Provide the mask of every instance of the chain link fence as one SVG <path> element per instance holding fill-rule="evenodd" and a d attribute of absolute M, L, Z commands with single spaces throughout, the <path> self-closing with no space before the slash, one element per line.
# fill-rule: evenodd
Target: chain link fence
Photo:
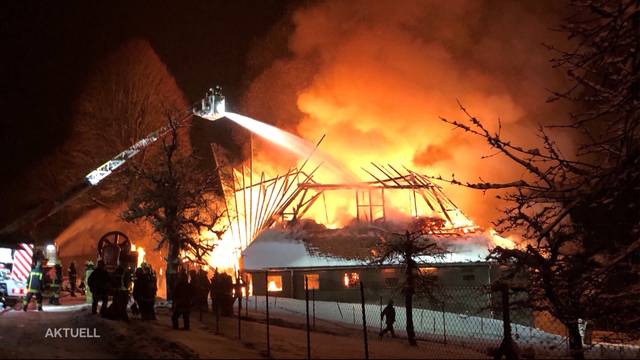
<path fill-rule="evenodd" d="M 379 296 L 369 288 L 364 299 L 364 315 L 362 302 L 346 302 L 338 298 L 334 301 L 318 300 L 317 290 L 309 290 L 308 313 L 306 300 L 272 296 L 253 296 L 243 297 L 239 318 L 238 301 L 234 305 L 233 317 L 217 317 L 210 311 L 203 313 L 194 313 L 213 331 L 230 338 L 239 338 L 242 342 L 263 352 L 265 356 L 271 356 L 274 350 L 271 343 L 279 334 L 268 327 L 281 326 L 302 330 L 288 335 L 287 341 L 305 347 L 308 340 L 306 334 L 308 314 L 311 337 L 317 332 L 325 332 L 332 328 L 351 330 L 350 337 L 361 337 L 363 348 L 367 346 L 363 330 L 363 315 L 366 322 L 369 343 L 379 340 L 377 335 L 385 326 L 381 314 L 389 299 L 386 293 Z M 430 296 L 413 295 L 413 322 L 416 338 L 420 341 L 447 347 L 468 349 L 487 356 L 492 356 L 499 347 L 504 337 L 504 325 L 503 320 L 501 297 L 481 286 L 440 287 Z M 560 322 L 548 314 L 525 309 L 510 309 L 511 334 L 522 358 L 570 358 L 567 330 Z M 640 358 L 640 344 L 621 340 L 614 343 L 611 338 L 596 337 L 590 346 L 585 344 L 585 358 Z M 396 294 L 393 301 L 397 319 L 394 325 L 395 335 L 402 338 L 407 338 L 407 317 L 403 294 Z M 350 352 L 346 357 L 352 357 Z"/>

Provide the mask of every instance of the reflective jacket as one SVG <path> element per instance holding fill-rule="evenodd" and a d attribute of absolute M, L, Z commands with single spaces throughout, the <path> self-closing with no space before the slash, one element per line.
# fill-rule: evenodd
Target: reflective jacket
<path fill-rule="evenodd" d="M 38 293 L 42 291 L 44 283 L 43 280 L 43 274 L 41 268 L 37 267 L 32 269 L 29 275 L 27 286 L 28 288 L 28 292 L 34 293 Z"/>

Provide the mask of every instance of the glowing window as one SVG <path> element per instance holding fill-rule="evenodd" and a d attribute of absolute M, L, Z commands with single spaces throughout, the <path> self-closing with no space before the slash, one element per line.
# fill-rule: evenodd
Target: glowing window
<path fill-rule="evenodd" d="M 277 292 L 282 291 L 282 276 L 276 275 L 269 275 L 268 278 L 268 291 L 271 292 Z"/>
<path fill-rule="evenodd" d="M 319 289 L 319 274 L 306 274 L 305 276 L 308 280 L 308 289 L 311 290 L 315 290 Z"/>
<path fill-rule="evenodd" d="M 435 267 L 423 267 L 418 270 L 424 275 L 436 275 L 437 271 L 437 268 Z"/>
<path fill-rule="evenodd" d="M 357 287 L 359 282 L 359 274 L 355 272 L 350 272 L 352 273 L 346 273 L 345 272 L 343 282 L 344 280 L 344 286 L 347 287 Z"/>

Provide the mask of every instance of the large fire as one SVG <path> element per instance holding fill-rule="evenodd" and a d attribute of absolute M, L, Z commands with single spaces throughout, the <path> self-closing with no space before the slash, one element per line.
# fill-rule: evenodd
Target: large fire
<path fill-rule="evenodd" d="M 288 169 L 302 166 L 315 141 L 326 135 L 325 140 L 305 168 L 309 173 L 319 162 L 324 164 L 314 175 L 314 181 L 326 184 L 366 181 L 371 179 L 361 170 L 372 162 L 404 165 L 420 173 L 469 180 L 506 181 L 523 175 L 513 166 L 509 166 L 481 141 L 453 132 L 439 117 L 457 118 L 461 115 L 458 100 L 475 116 L 490 124 L 492 130 L 522 144 L 532 144 L 537 124 L 557 112 L 556 105 L 541 106 L 557 79 L 548 65 L 546 52 L 531 50 L 543 42 L 548 22 L 540 19 L 539 14 L 527 10 L 527 6 L 514 4 L 507 12 L 497 12 L 489 2 L 465 2 L 463 6 L 439 7 L 430 2 L 412 2 L 400 7 L 394 1 L 349 2 L 316 2 L 295 11 L 292 17 L 293 30 L 288 37 L 288 56 L 277 58 L 255 78 L 244 100 L 243 112 L 277 125 L 271 128 L 242 115 L 230 114 L 232 120 L 264 137 L 267 141 L 256 141 L 253 159 L 253 184 L 265 173 L 265 179 L 284 174 Z M 498 234 L 489 227 L 503 205 L 492 196 L 480 192 L 444 184 L 444 190 L 463 211 L 452 216 L 451 225 L 460 228 L 484 227 L 493 245 L 511 247 L 517 239 Z M 330 228 L 341 228 L 358 216 L 358 200 L 353 190 L 338 190 L 325 193 L 305 215 Z M 387 217 L 430 217 L 433 211 L 423 203 L 417 202 L 412 191 L 385 191 Z M 253 209 L 240 221 L 233 219 L 227 245 L 215 257 L 223 261 L 247 245 L 238 240 L 245 237 L 253 226 L 244 224 L 258 209 Z M 513 42 L 505 28 L 518 29 L 519 42 Z M 273 141 L 294 154 L 275 153 Z M 310 141 L 306 142 L 282 133 L 280 127 Z M 570 139 L 561 136 L 563 149 L 570 146 Z M 380 195 L 373 192 L 370 203 L 379 203 Z M 257 198 L 261 189 L 253 188 L 249 197 Z M 374 220 L 380 216 L 375 209 L 370 215 Z M 499 21 L 478 21 L 497 16 Z"/>
<path fill-rule="evenodd" d="M 240 171 L 232 169 L 232 183 L 225 199 L 229 210 L 227 228 L 219 240 L 215 238 L 215 233 L 207 231 L 200 234 L 202 240 L 217 240 L 216 247 L 207 260 L 210 266 L 234 274 L 240 267 L 239 258 L 242 251 L 252 242 L 262 229 L 269 226 L 276 216 L 283 216 L 287 209 L 295 208 L 296 214 L 300 211 L 308 189 L 318 184 L 336 191 L 321 190 L 304 204 L 310 203 L 305 209 L 303 216 L 329 228 L 345 227 L 356 219 L 363 219 L 372 223 L 380 219 L 393 220 L 412 218 L 417 219 L 438 219 L 438 233 L 455 233 L 463 236 L 468 233 L 477 233 L 482 230 L 442 193 L 439 186 L 432 185 L 427 179 L 407 169 L 404 175 L 391 165 L 387 167 L 373 164 L 387 178 L 383 181 L 364 168 L 364 173 L 378 181 L 372 182 L 363 177 L 355 182 L 353 173 L 347 170 L 349 164 L 343 164 L 299 137 L 245 116 L 230 113 L 230 119 L 282 148 L 299 155 L 309 152 L 306 157 L 299 159 L 298 168 L 288 170 L 284 176 L 278 176 L 265 180 L 264 172 L 260 174 L 254 172 L 253 160 L 248 168 L 243 164 Z M 515 243 L 512 239 L 501 236 L 491 228 L 486 234 L 493 246 L 514 247 Z M 421 184 L 427 188 L 437 201 L 436 208 L 427 198 Z M 292 202 L 297 199 L 303 186 L 306 187 L 297 207 Z M 322 196 L 322 206 L 312 206 L 311 200 L 316 201 Z M 341 184 L 321 183 L 321 179 L 344 182 Z M 393 181 L 397 186 L 385 187 L 384 181 Z M 328 169 L 321 166 L 326 162 L 332 164 Z M 317 159 L 311 155 L 317 155 L 321 162 L 316 165 Z M 394 171 L 398 176 L 390 175 Z"/>

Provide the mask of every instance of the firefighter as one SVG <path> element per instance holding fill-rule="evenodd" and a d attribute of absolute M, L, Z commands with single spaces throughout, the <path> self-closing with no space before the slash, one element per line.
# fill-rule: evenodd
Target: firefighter
<path fill-rule="evenodd" d="M 190 314 L 194 292 L 194 287 L 192 283 L 189 283 L 186 271 L 182 270 L 178 274 L 177 282 L 173 292 L 174 297 L 172 305 L 173 310 L 172 321 L 173 329 L 178 329 L 179 327 L 178 319 L 182 315 L 184 323 L 184 330 L 189 330 L 190 326 Z"/>
<path fill-rule="evenodd" d="M 62 283 L 62 271 L 61 260 L 57 259 L 54 266 L 55 272 L 55 276 L 53 281 L 51 285 L 51 295 L 49 299 L 49 303 L 53 305 L 61 305 L 59 300 L 60 296 L 60 290 Z"/>
<path fill-rule="evenodd" d="M 127 306 L 129 298 L 128 289 L 130 274 L 122 265 L 119 265 L 114 272 L 111 285 L 113 293 L 113 301 L 107 310 L 107 317 L 116 320 L 121 320 L 128 321 Z"/>
<path fill-rule="evenodd" d="M 202 311 L 208 311 L 208 296 L 210 287 L 210 283 L 207 274 L 205 270 L 201 268 L 198 273 L 198 281 L 199 287 L 201 292 L 199 296 L 199 306 Z"/>
<path fill-rule="evenodd" d="M 385 323 L 386 325 L 385 329 L 381 330 L 379 337 L 382 338 L 385 333 L 389 331 L 394 339 L 396 336 L 393 328 L 396 318 L 396 314 L 395 310 L 393 306 L 393 300 L 389 300 L 388 305 L 384 309 L 381 314 L 381 319 L 384 319 L 386 317 Z"/>
<path fill-rule="evenodd" d="M 98 301 L 102 301 L 100 312 L 101 316 L 105 316 L 107 307 L 108 299 L 109 279 L 109 275 L 105 268 L 104 260 L 98 260 L 97 268 L 92 271 L 87 278 L 87 283 L 92 295 L 92 314 L 97 314 Z"/>
<path fill-rule="evenodd" d="M 144 270 L 145 264 L 143 263 L 140 267 L 136 268 L 134 275 L 134 283 L 133 287 L 132 296 L 134 300 L 134 303 L 131 307 L 132 313 L 135 315 L 139 314 L 142 315 L 143 309 L 143 300 L 142 295 L 146 280 Z"/>
<path fill-rule="evenodd" d="M 205 289 L 201 289 L 196 270 L 189 270 L 188 274 L 189 276 L 189 281 L 191 285 L 192 283 L 194 294 L 193 305 L 199 306 L 199 300 L 201 296 Z"/>
<path fill-rule="evenodd" d="M 238 301 L 238 311 L 240 311 L 242 304 L 242 300 L 243 296 L 242 292 L 244 285 L 244 283 L 241 277 L 238 272 L 236 277 L 236 281 L 234 284 L 234 296 Z"/>
<path fill-rule="evenodd" d="M 219 316 L 220 300 L 219 302 L 221 292 L 220 291 L 220 279 L 219 274 L 217 268 L 215 268 L 214 273 L 210 281 L 210 295 L 212 307 L 212 311 Z"/>
<path fill-rule="evenodd" d="M 90 260 L 85 263 L 85 267 L 83 280 L 81 283 L 80 288 L 84 291 L 85 295 L 85 299 L 86 303 L 92 303 L 92 293 L 88 285 L 88 280 L 90 276 L 94 269 L 94 263 Z"/>
<path fill-rule="evenodd" d="M 75 297 L 76 297 L 75 293 L 76 289 L 76 283 L 77 273 L 74 260 L 73 262 L 72 260 L 68 269 L 68 278 L 70 290 L 70 296 Z"/>
<path fill-rule="evenodd" d="M 235 299 L 233 297 L 233 290 L 234 286 L 232 277 L 225 273 L 219 274 L 220 280 L 220 297 L 219 297 L 221 309 L 221 314 L 224 316 L 233 316 L 233 304 Z"/>
<path fill-rule="evenodd" d="M 148 320 L 156 320 L 155 311 L 155 302 L 157 291 L 157 278 L 155 273 L 152 267 L 148 263 L 147 265 L 148 277 L 149 281 L 148 281 L 146 290 L 143 294 L 143 300 L 145 304 Z"/>
<path fill-rule="evenodd" d="M 43 311 L 43 298 L 42 293 L 44 286 L 43 276 L 41 262 L 38 260 L 35 265 L 30 272 L 27 283 L 28 291 L 26 297 L 23 301 L 23 309 L 25 312 L 28 310 L 28 306 L 32 297 L 35 295 L 38 307 L 38 311 Z"/>
<path fill-rule="evenodd" d="M 139 277 L 137 277 L 134 286 L 134 298 L 138 304 L 142 320 L 155 320 L 154 304 L 157 289 L 155 276 L 149 264 L 143 263 L 140 269 Z"/>

